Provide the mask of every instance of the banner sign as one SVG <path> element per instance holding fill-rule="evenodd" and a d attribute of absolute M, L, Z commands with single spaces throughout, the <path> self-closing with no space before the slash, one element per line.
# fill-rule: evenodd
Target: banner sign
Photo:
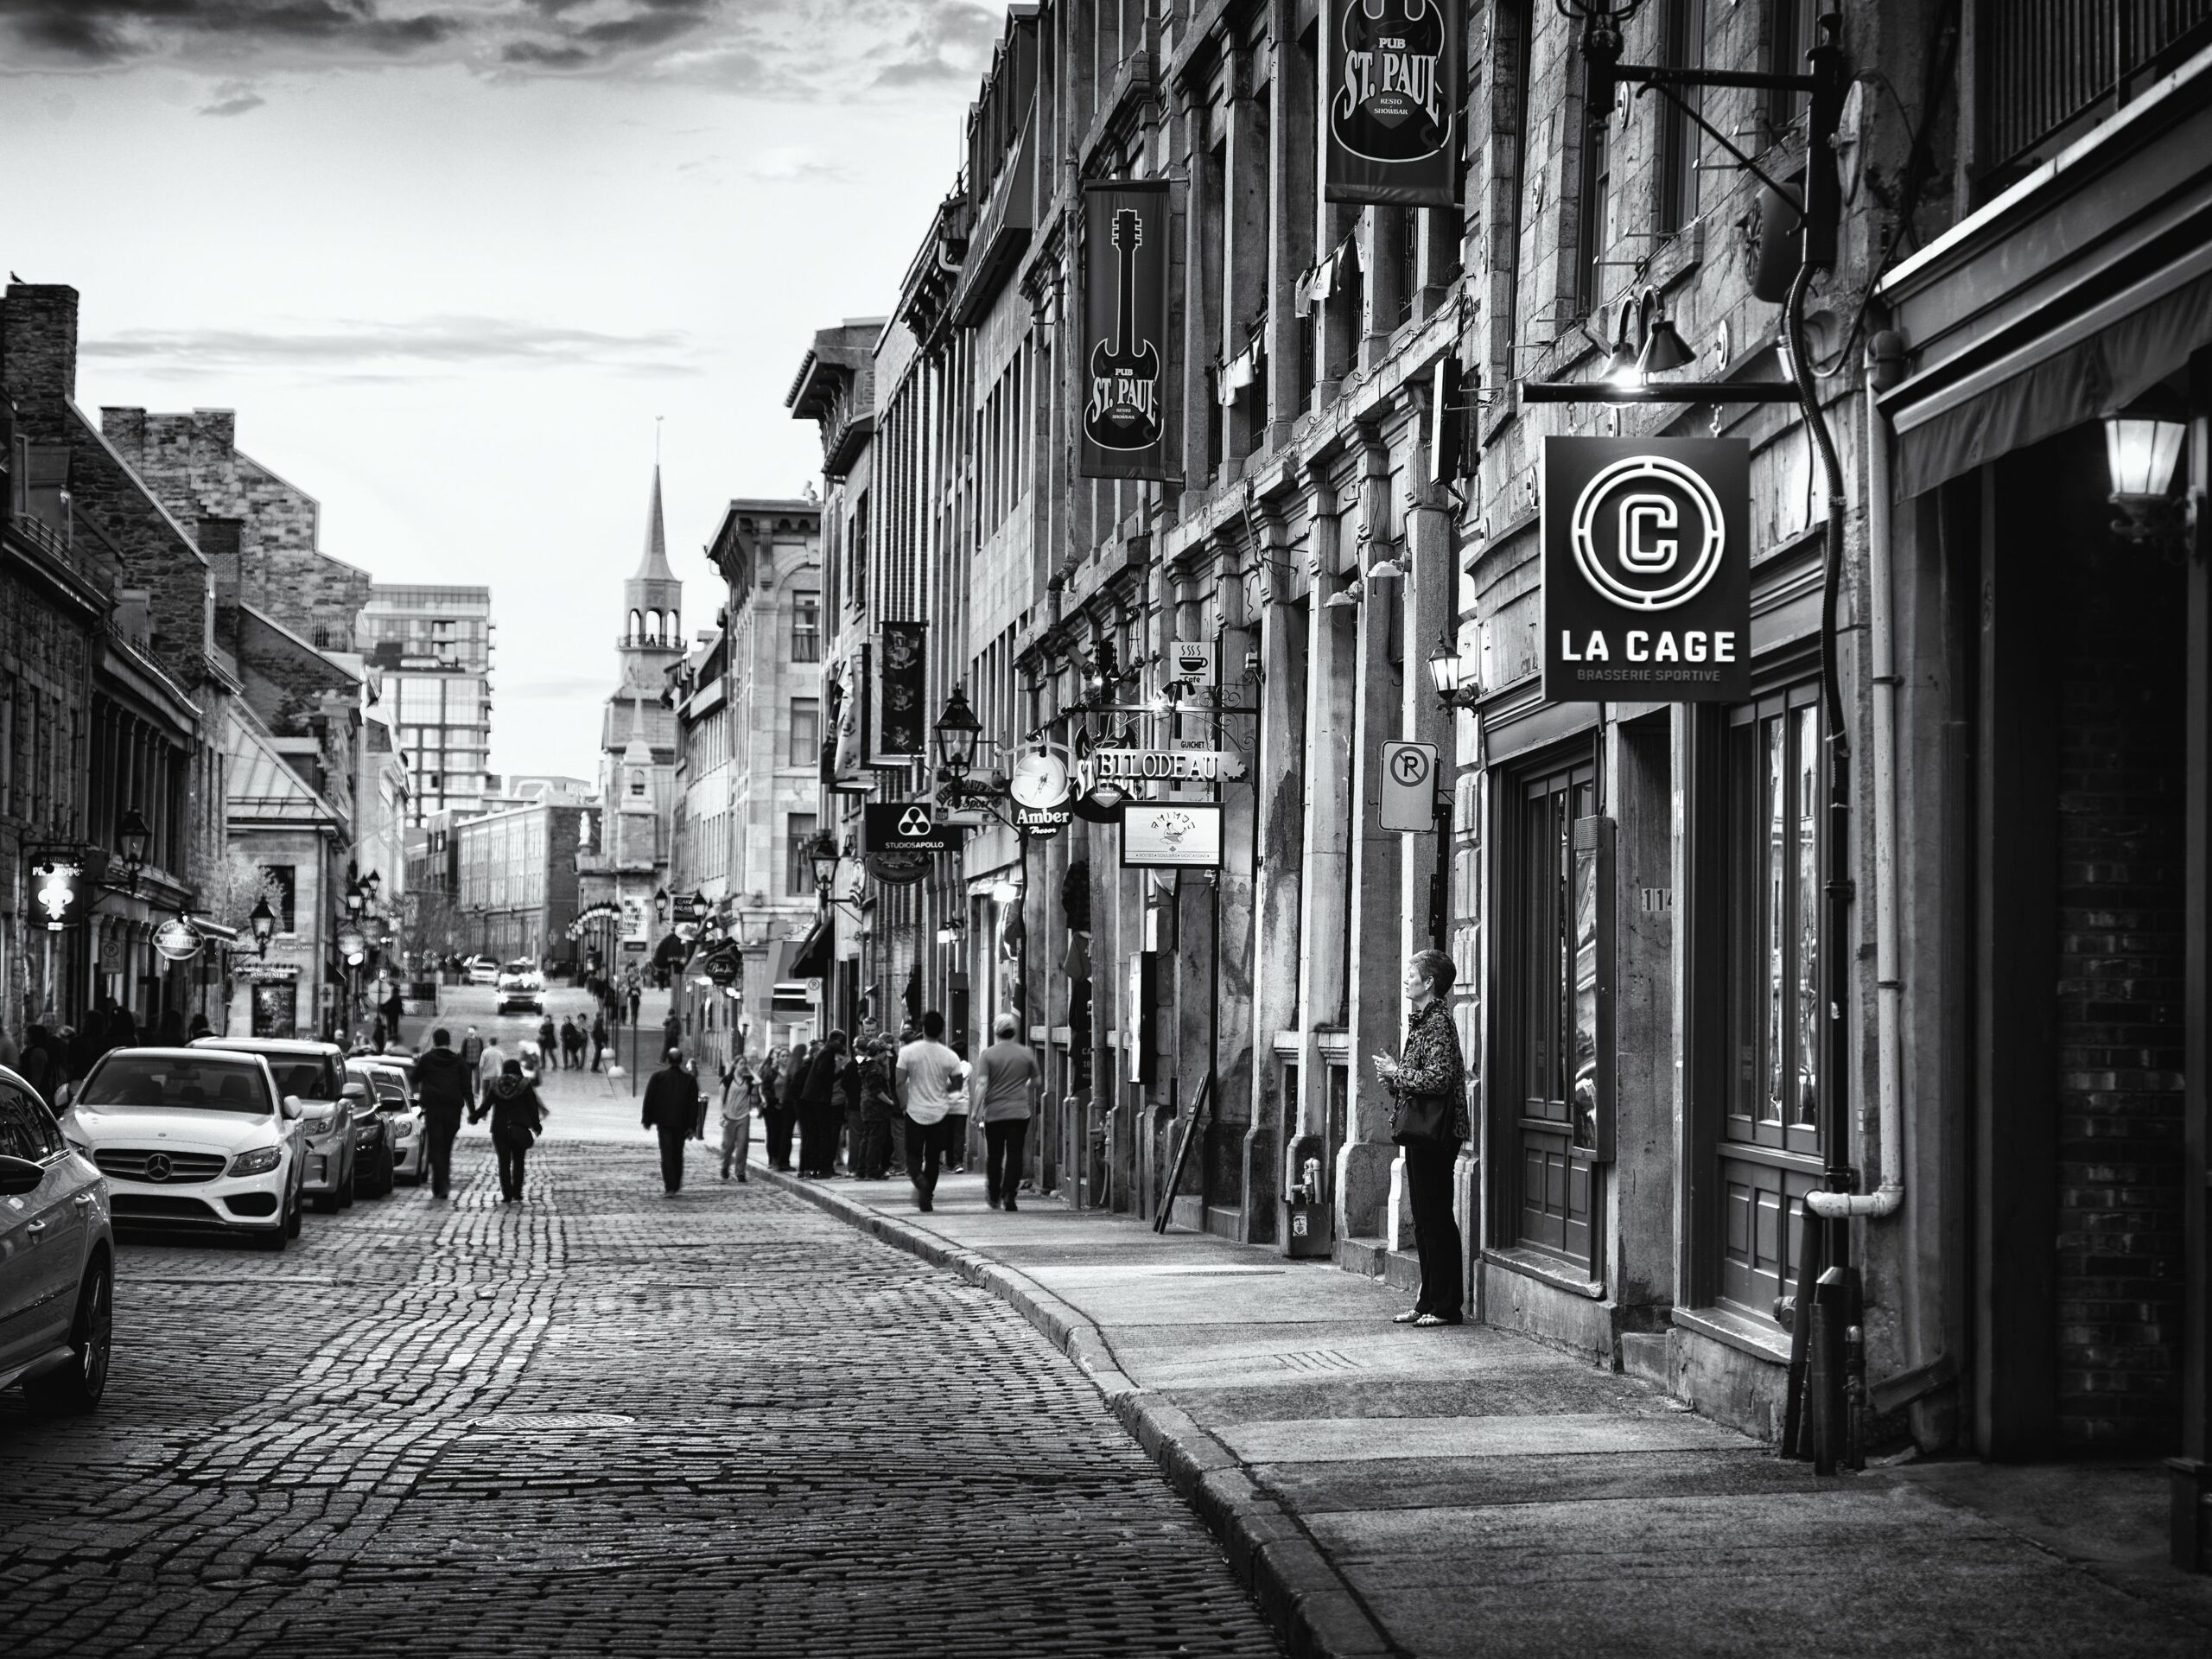
<path fill-rule="evenodd" d="M 1170 198 L 1166 181 L 1087 183 L 1084 188 L 1084 302 L 1078 471 L 1084 477 L 1163 480 L 1170 477 L 1166 411 L 1167 268 Z"/>
<path fill-rule="evenodd" d="M 844 680 L 844 694 L 838 704 L 833 772 L 830 787 L 835 791 L 864 791 L 872 785 L 866 773 L 871 697 L 870 646 L 862 641 L 849 660 Z"/>
<path fill-rule="evenodd" d="M 873 766 L 904 767 L 927 753 L 928 738 L 925 706 L 925 623 L 912 621 L 882 623 L 880 629 L 880 657 L 871 682 L 877 696 L 868 734 L 873 740 L 868 762 Z"/>
<path fill-rule="evenodd" d="M 1747 441 L 1732 439 L 1620 439 L 1552 437 L 1543 441 L 1541 511 L 1543 695 L 1551 702 L 1738 701 L 1749 696 L 1749 454 Z"/>
<path fill-rule="evenodd" d="M 1122 808 L 1122 867 L 1125 868 L 1220 868 L 1222 864 L 1223 809 L 1217 804 L 1198 803 L 1142 803 L 1132 801 Z"/>
<path fill-rule="evenodd" d="M 863 806 L 863 849 L 870 854 L 893 851 L 934 854 L 957 851 L 963 842 L 963 831 L 938 819 L 928 802 L 893 803 L 869 802 Z"/>
<path fill-rule="evenodd" d="M 1322 58 L 1325 114 L 1325 196 L 1330 201 L 1407 206 L 1451 207 L 1457 205 L 1457 124 L 1462 76 L 1459 68 L 1461 10 L 1436 0 L 1326 0 Z"/>

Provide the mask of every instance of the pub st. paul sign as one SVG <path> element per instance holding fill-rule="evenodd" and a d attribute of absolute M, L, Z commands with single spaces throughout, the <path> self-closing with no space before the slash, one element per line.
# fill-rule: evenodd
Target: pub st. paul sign
<path fill-rule="evenodd" d="M 1544 696 L 1553 702 L 1683 702 L 1742 700 L 1749 694 L 1749 464 L 1746 442 L 1719 439 L 1614 439 L 1551 436 L 1544 440 L 1542 466 L 1542 654 Z"/>

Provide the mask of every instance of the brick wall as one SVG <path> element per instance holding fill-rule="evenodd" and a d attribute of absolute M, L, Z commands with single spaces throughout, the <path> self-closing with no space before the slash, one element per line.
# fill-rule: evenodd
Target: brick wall
<path fill-rule="evenodd" d="M 101 410 L 102 430 L 174 514 L 187 523 L 229 518 L 238 522 L 238 591 L 241 597 L 311 640 L 334 650 L 354 650 L 357 615 L 369 596 L 370 575 L 319 550 L 319 502 L 235 447 L 236 417 L 231 410 L 200 410 L 181 414 L 151 413 L 136 407 L 106 407 Z"/>
<path fill-rule="evenodd" d="M 2063 1438 L 2074 1446 L 2161 1452 L 2177 1449 L 2183 1281 L 2183 1127 L 2184 574 L 2158 555 L 2099 533 L 2108 513 L 2099 502 L 2095 518 L 2051 566 L 2059 575 L 2059 790 L 2060 924 L 2058 1001 L 2060 1423 Z"/>

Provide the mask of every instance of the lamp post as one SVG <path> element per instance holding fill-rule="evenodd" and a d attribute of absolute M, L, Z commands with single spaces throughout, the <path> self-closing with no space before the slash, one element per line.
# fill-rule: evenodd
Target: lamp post
<path fill-rule="evenodd" d="M 151 837 L 151 830 L 142 813 L 133 806 L 123 814 L 117 829 L 118 845 L 125 874 L 123 892 L 135 895 L 139 877 L 145 863 Z"/>
<path fill-rule="evenodd" d="M 264 895 L 258 898 L 248 918 L 249 928 L 259 957 L 265 960 L 276 930 L 276 918 Z"/>

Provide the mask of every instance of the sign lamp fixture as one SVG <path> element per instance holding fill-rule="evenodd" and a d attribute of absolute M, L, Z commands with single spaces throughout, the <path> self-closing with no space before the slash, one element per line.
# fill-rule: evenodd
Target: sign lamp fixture
<path fill-rule="evenodd" d="M 669 916 L 671 899 L 665 888 L 656 890 L 654 903 L 657 919 L 664 923 Z"/>
<path fill-rule="evenodd" d="M 2156 387 L 2126 408 L 2107 415 L 2103 420 L 2112 504 L 2120 511 L 2113 530 L 2122 537 L 2139 543 L 2177 537 L 2182 527 L 2181 512 L 2170 494 L 2187 429 L 2185 415 L 2178 399 Z"/>
<path fill-rule="evenodd" d="M 248 918 L 249 927 L 259 957 L 265 959 L 276 930 L 276 918 L 264 894 L 258 898 Z"/>
<path fill-rule="evenodd" d="M 982 728 L 968 702 L 963 689 L 956 685 L 933 730 L 942 772 L 955 783 L 963 779 L 973 766 Z"/>
<path fill-rule="evenodd" d="M 1480 696 L 1480 687 L 1468 672 L 1468 664 L 1452 639 L 1441 637 L 1425 661 L 1433 690 L 1447 709 L 1472 708 Z"/>
<path fill-rule="evenodd" d="M 135 894 L 139 875 L 144 867 L 151 837 L 151 830 L 141 812 L 133 806 L 124 813 L 118 825 L 118 843 L 125 874 L 124 892 Z"/>

